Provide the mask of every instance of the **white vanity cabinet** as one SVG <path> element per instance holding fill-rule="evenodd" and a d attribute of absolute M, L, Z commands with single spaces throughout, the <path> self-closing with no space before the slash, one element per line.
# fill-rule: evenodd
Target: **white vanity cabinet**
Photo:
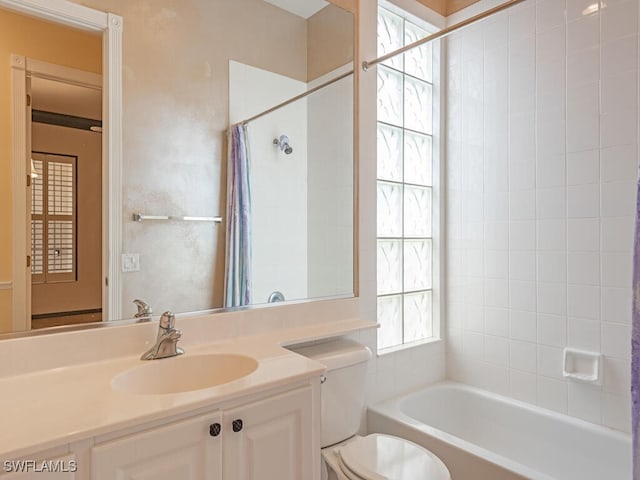
<path fill-rule="evenodd" d="M 314 449 L 317 444 L 314 440 L 313 415 L 313 386 L 308 385 L 244 404 L 230 404 L 221 410 L 176 422 L 94 446 L 91 453 L 91 480 L 112 480 L 117 478 L 143 480 L 297 480 L 318 478 L 319 465 L 315 465 Z"/>
<path fill-rule="evenodd" d="M 312 391 L 310 386 L 288 392 L 225 411 L 223 415 L 223 423 L 228 430 L 224 432 L 223 451 L 223 479 L 228 480 L 298 480 L 314 478 L 314 452 L 312 406 Z"/>
<path fill-rule="evenodd" d="M 222 480 L 222 471 L 221 458 L 222 454 L 220 428 L 221 416 L 218 412 L 177 422 L 145 432 L 119 439 L 94 447 L 91 453 L 91 479 L 96 480 L 130 479 L 143 480 Z"/>

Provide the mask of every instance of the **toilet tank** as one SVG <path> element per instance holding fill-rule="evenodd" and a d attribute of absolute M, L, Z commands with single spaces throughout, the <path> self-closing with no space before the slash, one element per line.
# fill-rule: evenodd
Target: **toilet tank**
<path fill-rule="evenodd" d="M 321 444 L 323 448 L 340 442 L 356 434 L 360 426 L 361 416 L 364 406 L 366 374 L 368 361 L 371 357 L 371 351 L 366 347 L 354 341 L 345 339 L 338 339 L 309 346 L 289 348 L 293 351 L 323 364 L 327 367 L 326 378 L 321 386 Z"/>

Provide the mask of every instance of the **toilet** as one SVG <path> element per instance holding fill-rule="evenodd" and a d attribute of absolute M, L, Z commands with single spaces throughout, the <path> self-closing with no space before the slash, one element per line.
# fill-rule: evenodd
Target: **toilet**
<path fill-rule="evenodd" d="M 365 346 L 347 339 L 339 339 L 308 346 L 292 348 L 295 352 L 324 364 L 328 368 L 321 386 L 321 440 L 323 463 L 323 479 L 334 480 L 450 480 L 450 475 L 444 463 L 430 451 L 410 441 L 389 435 L 375 433 L 363 437 L 356 434 L 359 429 L 364 403 L 367 364 L 372 352 Z"/>

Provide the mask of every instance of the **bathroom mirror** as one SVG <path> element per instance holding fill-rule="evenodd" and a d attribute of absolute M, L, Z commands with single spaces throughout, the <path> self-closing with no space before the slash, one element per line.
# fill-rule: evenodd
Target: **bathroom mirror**
<path fill-rule="evenodd" d="M 113 0 L 73 0 L 81 5 L 123 16 L 123 204 L 121 286 L 122 311 L 109 319 L 94 315 L 97 322 L 133 317 L 136 310 L 133 300 L 139 298 L 151 305 L 155 315 L 167 309 L 180 313 L 222 308 L 224 291 L 227 165 L 226 130 L 231 124 L 247 120 L 353 69 L 355 1 L 337 0 L 333 3 L 320 0 L 163 0 L 128 2 Z M 353 136 L 354 86 L 352 74 L 293 103 L 248 122 L 253 208 L 251 306 L 278 301 L 297 301 L 354 295 L 354 145 Z M 149 218 L 169 216 L 169 221 Z M 221 224 L 210 220 L 221 216 Z"/>

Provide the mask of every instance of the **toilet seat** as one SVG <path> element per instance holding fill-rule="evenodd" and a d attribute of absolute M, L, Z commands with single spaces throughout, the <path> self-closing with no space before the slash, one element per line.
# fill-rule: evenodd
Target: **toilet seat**
<path fill-rule="evenodd" d="M 450 475 L 444 463 L 431 452 L 407 440 L 383 434 L 372 434 L 365 437 L 359 437 L 337 449 L 338 462 L 343 474 L 351 480 L 450 480 Z"/>

